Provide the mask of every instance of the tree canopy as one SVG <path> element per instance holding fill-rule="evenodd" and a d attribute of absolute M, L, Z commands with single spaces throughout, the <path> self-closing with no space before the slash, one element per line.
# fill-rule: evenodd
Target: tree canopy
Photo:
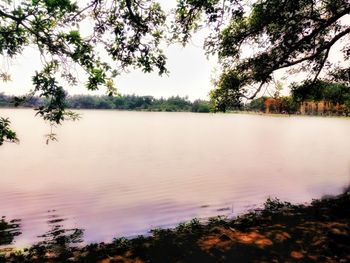
<path fill-rule="evenodd" d="M 184 0 L 179 2 L 178 19 L 183 28 L 182 41 L 187 42 L 189 37 L 188 29 L 198 27 L 201 23 L 208 25 L 212 28 L 210 36 L 206 40 L 205 47 L 208 54 L 217 53 L 223 68 L 223 74 L 217 82 L 217 90 L 213 92 L 214 98 L 219 93 L 224 93 L 227 88 L 226 81 L 222 81 L 223 78 L 231 78 L 230 74 L 240 80 L 234 83 L 230 90 L 237 94 L 235 98 L 243 98 L 252 99 L 262 90 L 264 86 L 272 81 L 274 72 L 281 69 L 285 69 L 295 66 L 300 70 L 308 73 L 307 79 L 315 83 L 323 70 L 330 76 L 346 79 L 349 83 L 350 75 L 349 65 L 350 49 L 349 41 L 345 41 L 341 44 L 343 57 L 343 65 L 331 64 L 329 58 L 330 51 L 334 45 L 344 39 L 349 40 L 350 28 L 349 24 L 350 0 L 256 0 L 251 7 L 244 5 L 244 1 L 228 0 L 208 0 L 204 1 Z M 239 105 L 239 99 L 234 102 Z"/>
<path fill-rule="evenodd" d="M 292 85 L 291 90 L 292 96 L 294 100 L 299 102 L 308 101 L 313 101 L 317 102 L 322 101 L 330 102 L 334 104 L 343 104 L 350 109 L 350 87 L 345 85 L 341 83 L 335 83 L 323 81 L 309 82 L 311 81 L 305 81 L 298 85 L 296 84 Z"/>
<path fill-rule="evenodd" d="M 161 75 L 166 72 L 165 63 L 166 59 L 160 46 L 160 41 L 163 36 L 166 17 L 159 4 L 152 0 L 112 0 L 108 1 L 96 0 L 75 2 L 70 0 L 31 0 L 18 2 L 9 0 L 0 0 L 0 56 L 14 59 L 27 47 L 33 47 L 39 51 L 43 66 L 42 70 L 34 73 L 33 79 L 34 89 L 30 95 L 35 95 L 45 98 L 48 103 L 37 108 L 38 114 L 46 120 L 59 124 L 65 119 L 75 116 L 66 110 L 64 85 L 61 80 L 65 80 L 70 85 L 77 85 L 77 78 L 73 67 L 77 65 L 87 73 L 86 89 L 95 90 L 104 85 L 109 95 L 113 95 L 116 91 L 112 78 L 130 66 L 141 68 L 145 73 L 157 69 Z M 14 134 L 9 132 L 8 123 L 2 119 L 0 137 L 12 141 Z M 4 81 L 10 80 L 9 74 L 0 67 L 0 78 Z M 20 103 L 26 98 L 17 98 L 16 103 Z"/>
<path fill-rule="evenodd" d="M 348 83 L 350 78 L 349 64 L 350 46 L 348 41 L 342 42 L 343 64 L 332 65 L 329 60 L 330 51 L 334 45 L 349 37 L 350 27 L 347 22 L 350 12 L 350 0 L 258 0 L 249 5 L 244 0 L 178 0 L 171 21 L 167 21 L 167 15 L 156 0 L 92 0 L 88 1 L 54 0 L 26 0 L 19 3 L 11 0 L 0 0 L 0 55 L 15 59 L 27 47 L 33 47 L 39 51 L 44 67 L 39 71 L 34 73 L 33 79 L 34 89 L 32 94 L 46 99 L 47 103 L 37 108 L 38 114 L 52 123 L 61 123 L 64 119 L 75 118 L 74 114 L 66 110 L 64 80 L 70 85 L 77 85 L 77 77 L 71 67 L 77 65 L 87 73 L 86 89 L 93 90 L 105 85 L 110 96 L 116 92 L 113 81 L 115 76 L 130 67 L 141 68 L 145 73 L 157 69 L 160 74 L 166 73 L 166 58 L 161 47 L 163 40 L 179 41 L 186 45 L 195 31 L 206 26 L 210 32 L 203 45 L 208 55 L 217 54 L 222 67 L 223 73 L 215 83 L 217 87 L 211 93 L 218 110 L 225 110 L 228 105 L 235 107 L 240 104 L 242 98 L 253 99 L 268 84 L 273 80 L 273 73 L 278 70 L 298 66 L 298 69 L 308 73 L 307 80 L 314 82 L 321 76 L 323 70 L 331 78 Z M 8 127 L 8 123 L 2 119 L 1 139 L 17 138 Z M 0 68 L 0 78 L 5 82 L 11 78 L 6 71 Z M 20 104 L 25 98 L 17 98 L 15 103 Z"/>

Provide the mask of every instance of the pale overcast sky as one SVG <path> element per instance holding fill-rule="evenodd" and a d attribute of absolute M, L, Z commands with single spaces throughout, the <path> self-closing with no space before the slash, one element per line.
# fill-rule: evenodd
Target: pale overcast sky
<path fill-rule="evenodd" d="M 203 50 L 191 44 L 184 48 L 181 45 L 171 46 L 166 49 L 166 54 L 168 58 L 167 65 L 170 72 L 169 75 L 158 76 L 157 72 L 149 74 L 145 74 L 138 70 L 131 70 L 130 73 L 124 73 L 115 79 L 116 85 L 120 93 L 125 94 L 150 95 L 157 97 L 166 97 L 178 95 L 183 96 L 188 96 L 191 100 L 199 98 L 203 99 L 207 98 L 209 90 L 212 89 L 211 80 L 212 73 L 216 65 L 216 60 L 213 56 L 209 61 L 206 57 Z M 1 68 L 9 71 L 11 75 L 12 81 L 0 84 L 0 92 L 4 92 L 8 94 L 22 94 L 29 91 L 32 88 L 31 77 L 36 70 L 40 69 L 41 63 L 37 52 L 33 49 L 29 48 L 18 59 L 9 62 L 3 58 Z M 77 87 L 65 87 L 70 94 L 103 94 L 103 92 L 88 92 L 82 83 Z M 197 45 L 201 45 L 200 40 Z"/>

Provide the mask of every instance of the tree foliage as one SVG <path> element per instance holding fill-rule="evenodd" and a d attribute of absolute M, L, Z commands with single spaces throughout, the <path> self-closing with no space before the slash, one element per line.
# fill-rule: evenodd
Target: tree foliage
<path fill-rule="evenodd" d="M 0 146 L 5 142 L 17 142 L 19 141 L 15 132 L 10 129 L 10 121 L 8 118 L 4 118 L 0 117 Z"/>
<path fill-rule="evenodd" d="M 165 62 L 166 58 L 160 46 L 160 41 L 163 36 L 166 17 L 159 4 L 152 0 L 112 0 L 108 1 L 96 0 L 75 2 L 70 0 L 27 0 L 19 2 L 10 0 L 0 0 L 0 56 L 14 59 L 23 52 L 25 48 L 30 47 L 39 50 L 43 65 L 42 70 L 35 72 L 33 79 L 34 89 L 29 97 L 36 95 L 46 99 L 48 103 L 38 108 L 38 114 L 47 120 L 58 124 L 65 119 L 69 118 L 72 114 L 64 109 L 66 96 L 61 79 L 65 80 L 70 85 L 77 85 L 78 81 L 74 66 L 80 67 L 87 74 L 86 89 L 95 90 L 102 86 L 106 86 L 108 95 L 113 95 L 116 91 L 113 82 L 113 77 L 129 67 L 141 68 L 145 72 L 149 72 L 155 69 L 161 74 L 166 73 Z M 9 73 L 0 68 L 0 77 L 6 82 L 10 79 Z M 1 132 L 1 137 L 8 133 Z"/>
<path fill-rule="evenodd" d="M 294 100 L 299 102 L 308 101 L 313 101 L 317 102 L 321 101 L 330 102 L 334 104 L 341 104 L 350 105 L 350 87 L 346 85 L 339 83 L 323 81 L 309 82 L 311 81 L 305 81 L 300 84 L 292 84 L 291 90 L 292 96 Z"/>
<path fill-rule="evenodd" d="M 233 109 L 239 107 L 241 104 L 241 97 L 242 93 L 240 85 L 242 81 L 240 74 L 232 71 L 229 71 L 222 74 L 219 79 L 215 84 L 217 88 L 212 90 L 209 94 L 212 102 L 213 102 L 215 111 L 220 111 L 225 112 L 229 109 Z"/>
<path fill-rule="evenodd" d="M 246 109 L 249 110 L 263 112 L 266 110 L 265 107 L 265 102 L 267 98 L 268 97 L 264 96 L 262 97 L 256 98 L 251 101 L 245 105 Z"/>
<path fill-rule="evenodd" d="M 299 108 L 299 102 L 294 99 L 294 97 L 290 96 L 285 96 L 275 97 L 275 98 L 263 96 L 263 97 L 256 98 L 250 101 L 249 103 L 245 104 L 245 109 L 249 111 L 267 112 L 267 107 L 269 107 L 268 109 L 270 113 L 283 113 L 294 114 L 298 112 Z"/>
<path fill-rule="evenodd" d="M 211 25 L 212 33 L 206 40 L 205 47 L 209 54 L 217 53 L 223 66 L 223 75 L 239 73 L 240 82 L 231 88 L 240 97 L 252 99 L 260 92 L 265 85 L 271 82 L 274 72 L 278 70 L 298 66 L 299 70 L 306 71 L 308 75 L 307 79 L 313 82 L 319 78 L 321 71 L 327 69 L 329 74 L 336 78 L 349 81 L 350 68 L 330 64 L 329 55 L 332 48 L 336 43 L 349 37 L 350 28 L 346 21 L 349 17 L 350 11 L 350 0 L 259 0 L 254 2 L 251 7 L 244 6 L 242 1 L 209 0 L 205 1 L 182 0 L 178 8 L 178 18 L 184 29 L 182 40 L 186 42 L 189 37 L 188 29 L 198 28 L 199 23 Z M 350 53 L 350 46 L 346 40 L 342 45 L 342 51 L 345 61 L 349 61 Z M 226 86 L 220 86 L 220 80 L 216 88 L 226 90 Z"/>

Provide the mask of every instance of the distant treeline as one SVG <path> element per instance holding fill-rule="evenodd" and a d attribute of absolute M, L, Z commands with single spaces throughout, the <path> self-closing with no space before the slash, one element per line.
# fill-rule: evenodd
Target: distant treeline
<path fill-rule="evenodd" d="M 178 96 L 171 97 L 166 99 L 162 98 L 158 99 L 151 96 L 125 95 L 112 97 L 107 96 L 74 95 L 76 96 L 68 96 L 66 100 L 67 106 L 68 108 L 79 109 L 110 109 L 125 110 L 148 111 L 186 112 L 211 112 L 211 106 L 209 101 L 199 100 L 192 102 L 187 98 L 183 98 Z M 45 104 L 45 100 L 37 97 L 20 97 L 10 96 L 0 93 L 0 107 L 14 107 L 19 104 L 22 107 L 28 107 L 35 108 Z"/>
<path fill-rule="evenodd" d="M 306 81 L 300 84 L 293 84 L 290 86 L 291 92 L 291 96 L 280 96 L 268 97 L 264 96 L 252 100 L 244 106 L 244 109 L 248 111 L 256 111 L 274 113 L 287 113 L 292 114 L 296 113 L 300 114 L 312 114 L 317 115 L 321 114 L 336 115 L 343 115 L 350 116 L 350 85 L 343 83 L 330 82 L 318 80 L 314 82 Z M 320 105 L 327 105 L 327 107 L 324 106 L 320 107 Z"/>

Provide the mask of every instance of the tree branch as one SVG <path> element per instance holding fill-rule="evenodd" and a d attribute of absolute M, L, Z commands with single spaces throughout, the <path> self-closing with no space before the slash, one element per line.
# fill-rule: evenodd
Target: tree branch
<path fill-rule="evenodd" d="M 326 62 L 329 55 L 329 54 L 331 47 L 331 45 L 326 51 L 325 55 L 319 66 L 319 68 L 312 82 L 313 83 L 315 83 L 324 66 Z"/>
<path fill-rule="evenodd" d="M 8 18 L 17 22 L 18 23 L 20 23 L 23 19 L 24 18 L 17 17 L 4 12 L 4 11 L 0 9 L 0 16 L 7 18 Z"/>
<path fill-rule="evenodd" d="M 281 65 L 289 56 L 291 54 L 300 47 L 300 45 L 307 41 L 309 41 L 312 39 L 323 30 L 325 29 L 337 21 L 342 17 L 350 13 L 350 6 L 346 8 L 341 12 L 327 20 L 326 22 L 319 27 L 314 30 L 308 35 L 304 37 L 300 40 L 292 47 L 288 50 L 289 52 L 283 56 L 275 66 L 272 70 L 276 70 L 281 68 L 288 67 L 288 65 L 287 65 L 280 67 L 280 63 Z M 296 64 L 302 62 L 301 60 L 300 62 L 294 63 Z"/>
<path fill-rule="evenodd" d="M 140 16 L 135 14 L 132 9 L 132 1 L 134 0 L 126 0 L 126 5 L 130 15 L 131 20 L 138 26 L 141 28 L 145 29 L 146 30 L 149 28 L 143 24 L 142 24 L 140 20 L 141 20 Z"/>
<path fill-rule="evenodd" d="M 243 94 L 242 96 L 247 99 L 250 100 L 255 98 L 257 94 L 261 91 L 262 88 L 265 83 L 266 82 L 261 82 L 259 86 L 256 91 L 255 91 L 253 95 L 249 96 L 249 97 Z"/>
<path fill-rule="evenodd" d="M 307 60 L 311 60 L 315 58 L 319 55 L 324 51 L 329 49 L 340 39 L 346 35 L 350 33 L 350 27 L 348 28 L 335 36 L 334 36 L 332 40 L 322 47 L 317 49 L 315 53 L 310 56 L 305 57 L 301 59 L 290 62 L 286 61 L 284 65 L 279 66 L 274 69 L 275 70 L 284 68 L 292 66 L 300 63 Z"/>
<path fill-rule="evenodd" d="M 99 0 L 94 0 L 92 3 L 79 11 L 71 18 L 69 19 L 72 21 L 74 21 L 77 17 L 90 8 L 95 5 L 96 6 L 98 4 Z"/>

